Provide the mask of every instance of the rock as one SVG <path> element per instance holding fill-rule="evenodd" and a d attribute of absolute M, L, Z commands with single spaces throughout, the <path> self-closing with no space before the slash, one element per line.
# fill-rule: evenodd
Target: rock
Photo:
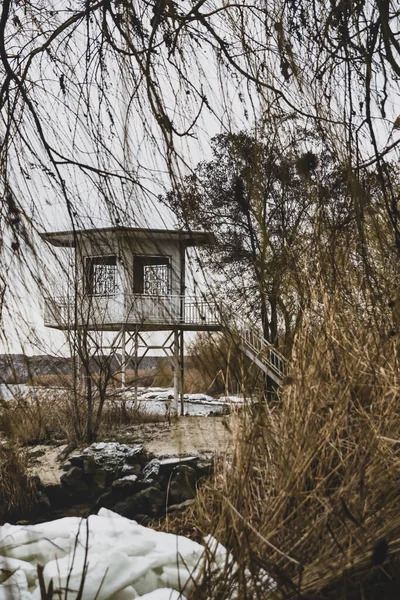
<path fill-rule="evenodd" d="M 157 487 L 150 487 L 115 504 L 112 510 L 117 513 L 125 517 L 136 520 L 137 515 L 146 515 L 152 517 L 159 517 L 165 513 L 165 501 L 166 495 L 164 491 L 160 491 Z"/>
<path fill-rule="evenodd" d="M 128 490 L 132 493 L 138 491 L 137 480 L 138 482 L 138 477 L 135 475 L 129 475 L 127 476 L 122 478 L 114 481 L 112 484 L 112 488 L 117 489 L 115 488 L 122 490 Z"/>
<path fill-rule="evenodd" d="M 171 474 L 175 467 L 179 466 L 183 464 L 186 464 L 190 466 L 196 467 L 197 462 L 199 457 L 190 456 L 188 457 L 175 457 L 163 459 L 159 460 L 160 465 L 159 470 L 160 475 L 167 475 Z"/>
<path fill-rule="evenodd" d="M 78 480 L 82 480 L 84 475 L 83 469 L 80 468 L 76 466 L 72 466 L 66 473 L 61 476 L 61 481 L 67 483 Z"/>
<path fill-rule="evenodd" d="M 188 500 L 195 498 L 196 492 L 196 472 L 192 467 L 185 465 L 180 465 L 175 468 L 171 476 L 168 498 L 168 504 L 171 505 L 180 504 Z"/>
<path fill-rule="evenodd" d="M 76 449 L 76 443 L 72 442 L 71 442 L 58 454 L 56 460 L 59 462 L 63 462 L 68 456 L 72 451 Z"/>
<path fill-rule="evenodd" d="M 152 459 L 144 468 L 142 472 L 142 476 L 143 480 L 147 480 L 151 478 L 152 479 L 158 476 L 160 471 L 160 467 L 161 463 L 159 459 Z"/>
<path fill-rule="evenodd" d="M 137 515 L 146 515 L 153 518 L 165 513 L 166 492 L 168 489 L 168 504 L 175 507 L 174 510 L 183 509 L 185 502 L 195 497 L 197 478 L 208 475 L 212 472 L 213 464 L 205 458 L 201 461 L 195 456 L 158 459 L 153 457 L 149 461 L 149 455 L 144 452 L 142 446 L 133 447 L 115 442 L 99 442 L 91 445 L 80 454 L 76 454 L 70 457 L 63 467 L 66 471 L 61 477 L 64 500 L 79 501 L 93 501 L 98 498 L 93 509 L 97 510 L 102 507 L 114 510 L 124 516 L 137 519 Z M 62 502 L 62 494 L 54 489 L 50 491 L 50 503 L 59 506 Z M 53 494 L 54 503 L 51 498 Z"/>
<path fill-rule="evenodd" d="M 96 462 L 93 456 L 91 455 L 81 457 L 83 458 L 82 463 L 83 461 L 83 470 L 86 475 L 92 475 L 96 472 L 97 468 Z"/>
<path fill-rule="evenodd" d="M 197 472 L 199 476 L 209 476 L 213 474 L 214 470 L 214 465 L 212 461 L 198 461 L 195 466 L 196 472 Z"/>
<path fill-rule="evenodd" d="M 68 461 L 61 467 L 63 471 L 68 471 L 73 465 Z"/>
<path fill-rule="evenodd" d="M 92 486 L 99 491 L 100 490 L 104 490 L 106 487 L 107 483 L 108 473 L 103 469 L 96 469 L 96 470 L 93 477 L 92 478 Z"/>
<path fill-rule="evenodd" d="M 76 481 L 65 484 L 69 492 L 72 497 L 82 499 L 90 497 L 89 489 L 88 485 L 84 481 L 80 480 L 76 480 Z"/>
<path fill-rule="evenodd" d="M 141 469 L 140 464 L 136 464 L 132 465 L 124 464 L 121 469 L 120 474 L 123 477 L 131 475 L 134 475 L 139 476 L 141 472 Z"/>
<path fill-rule="evenodd" d="M 133 474 L 129 475 L 127 475 L 119 480 L 120 481 L 129 481 L 136 482 L 138 479 L 137 475 Z"/>
<path fill-rule="evenodd" d="M 96 512 L 103 507 L 111 509 L 118 503 L 138 493 L 151 487 L 156 487 L 160 493 L 160 489 L 158 485 L 155 481 L 150 481 L 144 482 L 139 480 L 135 481 L 129 480 L 118 480 L 113 483 L 112 488 L 104 493 L 97 499 L 92 512 Z"/>
<path fill-rule="evenodd" d="M 37 458 L 41 457 L 45 455 L 45 451 L 43 449 L 39 448 L 34 448 L 30 450 L 29 451 L 29 457 L 32 458 Z"/>
<path fill-rule="evenodd" d="M 139 468 L 144 455 L 142 446 L 131 447 L 117 442 L 99 442 L 91 445 L 83 451 L 82 456 L 92 456 L 92 457 L 97 468 L 101 468 L 108 473 L 108 484 L 114 479 L 118 478 L 122 468 L 127 464 L 132 465 L 138 464 Z"/>
<path fill-rule="evenodd" d="M 137 464 L 142 465 L 146 464 L 146 463 L 148 459 L 144 453 L 143 450 L 142 446 L 138 446 L 129 450 L 131 451 L 127 453 L 126 458 L 126 463 L 129 465 L 133 465 Z"/>
<path fill-rule="evenodd" d="M 149 524 L 151 521 L 151 517 L 147 516 L 148 515 L 138 513 L 135 517 L 135 522 L 136 520 L 138 524 L 145 526 L 149 525 Z"/>
<path fill-rule="evenodd" d="M 61 477 L 61 481 L 62 483 L 72 495 L 80 497 L 84 496 L 89 495 L 89 489 L 87 483 L 83 479 L 84 473 L 82 469 L 78 467 L 71 467 L 68 472 L 64 473 Z"/>
<path fill-rule="evenodd" d="M 65 488 L 60 484 L 48 484 L 43 487 L 43 490 L 50 502 L 51 507 L 56 509 L 64 507 L 71 503 L 71 498 L 69 494 Z"/>
<path fill-rule="evenodd" d="M 96 514 L 100 509 L 104 507 L 104 508 L 111 509 L 116 503 L 120 501 L 120 499 L 115 492 L 115 490 L 111 490 L 106 492 L 99 497 L 93 507 L 91 512 Z"/>
<path fill-rule="evenodd" d="M 71 465 L 81 468 L 83 468 L 83 456 L 81 455 L 72 455 L 74 456 L 70 456 L 68 460 Z"/>

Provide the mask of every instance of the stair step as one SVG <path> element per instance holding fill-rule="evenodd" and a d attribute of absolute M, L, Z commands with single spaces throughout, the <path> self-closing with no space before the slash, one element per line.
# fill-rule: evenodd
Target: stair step
<path fill-rule="evenodd" d="M 232 337 L 239 338 L 240 346 L 243 352 L 269 377 L 281 388 L 285 376 L 287 360 L 284 356 L 269 343 L 250 324 L 243 320 L 235 317 L 234 321 L 225 326 L 226 333 Z"/>

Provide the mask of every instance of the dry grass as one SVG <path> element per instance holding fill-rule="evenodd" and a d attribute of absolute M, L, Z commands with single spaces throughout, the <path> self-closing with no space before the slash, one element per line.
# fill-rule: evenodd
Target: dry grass
<path fill-rule="evenodd" d="M 140 407 L 136 409 L 130 406 L 126 406 L 120 402 L 116 403 L 111 401 L 106 404 L 104 408 L 99 434 L 100 438 L 105 436 L 109 438 L 114 433 L 120 433 L 123 429 L 132 425 L 151 423 L 163 422 L 167 419 L 166 415 L 154 413 L 150 411 Z"/>
<path fill-rule="evenodd" d="M 400 597 L 399 567 L 400 535 L 399 485 L 400 479 L 400 439 L 399 383 L 397 340 L 376 333 L 354 316 L 327 305 L 318 325 L 307 324 L 296 341 L 291 372 L 279 402 L 256 414 L 246 412 L 233 454 L 221 461 L 214 482 L 204 485 L 198 496 L 196 506 L 189 511 L 182 526 L 184 531 L 193 531 L 198 538 L 210 532 L 231 550 L 240 567 L 234 572 L 228 568 L 219 581 L 205 576 L 203 584 L 192 597 L 228 598 L 234 586 L 240 598 L 351 598 Z M 265 570 L 279 582 L 277 590 L 268 592 L 260 581 Z"/>
<path fill-rule="evenodd" d="M 74 383 L 72 375 L 54 374 L 48 375 L 39 375 L 31 376 L 27 385 L 34 387 L 55 388 L 61 388 L 72 389 Z M 156 378 L 157 372 L 156 370 L 138 370 L 137 378 L 133 369 L 127 369 L 126 374 L 126 385 L 133 385 L 136 381 L 139 386 L 153 386 Z M 111 377 L 109 385 L 112 389 L 117 389 L 121 387 L 121 373 L 119 371 Z M 95 384 L 99 382 L 99 376 L 95 371 L 93 377 Z"/>
<path fill-rule="evenodd" d="M 0 446 L 0 523 L 9 520 L 15 520 L 24 516 L 30 513 L 35 501 L 35 494 L 36 490 L 34 484 L 27 474 L 25 460 L 14 446 L 6 445 L 8 446 Z"/>
<path fill-rule="evenodd" d="M 3 436 L 21 445 L 29 445 L 40 444 L 55 439 L 73 439 L 72 414 L 72 408 L 68 398 L 68 393 L 54 394 L 47 394 L 42 397 L 33 394 L 24 399 L 15 400 L 3 403 L 0 408 L 0 431 Z"/>
<path fill-rule="evenodd" d="M 198 334 L 193 342 L 188 345 L 187 351 L 190 357 L 188 361 L 188 367 L 185 374 L 185 392 L 207 392 L 211 394 L 243 394 L 249 397 L 263 388 L 263 374 L 244 354 L 234 341 L 223 334 L 204 332 Z"/>
<path fill-rule="evenodd" d="M 27 385 L 34 387 L 55 388 L 71 388 L 73 384 L 73 376 L 64 374 L 50 374 L 46 375 L 31 375 L 28 380 Z"/>
<path fill-rule="evenodd" d="M 74 419 L 74 407 L 71 393 L 67 391 L 55 391 L 47 390 L 45 394 L 33 394 L 24 399 L 6 402 L 0 406 L 0 432 L 6 438 L 22 446 L 47 443 L 55 440 L 76 441 L 73 425 Z M 135 409 L 114 398 L 111 393 L 110 399 L 106 401 L 103 410 L 101 423 L 98 435 L 99 440 L 104 436 L 108 438 L 125 427 L 136 424 L 165 421 L 166 416 L 152 413 L 142 408 Z M 87 406 L 83 397 L 78 403 L 79 414 L 83 423 L 87 412 Z M 97 408 L 97 401 L 95 400 L 95 411 Z"/>

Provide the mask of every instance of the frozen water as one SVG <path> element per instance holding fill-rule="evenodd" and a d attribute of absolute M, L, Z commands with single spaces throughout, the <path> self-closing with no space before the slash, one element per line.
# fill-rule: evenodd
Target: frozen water
<path fill-rule="evenodd" d="M 234 405 L 241 406 L 245 401 L 241 396 L 223 396 L 216 398 L 203 393 L 196 394 L 184 394 L 184 412 L 189 415 L 196 416 L 206 416 L 212 412 L 218 411 L 227 406 Z M 163 415 L 170 410 L 174 395 L 174 388 L 158 388 L 154 387 L 146 388 L 138 387 L 138 394 L 139 407 L 151 412 Z M 35 401 L 49 397 L 49 395 L 60 397 L 65 396 L 66 390 L 61 388 L 50 388 L 47 390 L 43 388 L 27 386 L 23 384 L 11 384 L 13 385 L 0 384 L 0 398 L 8 401 L 18 398 L 22 398 L 28 402 Z M 123 403 L 131 409 L 134 405 L 134 391 L 129 389 L 116 395 L 115 403 Z"/>

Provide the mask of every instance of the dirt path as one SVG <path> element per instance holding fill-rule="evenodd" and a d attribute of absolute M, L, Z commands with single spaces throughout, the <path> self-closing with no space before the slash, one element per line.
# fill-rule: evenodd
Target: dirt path
<path fill-rule="evenodd" d="M 228 417 L 215 417 L 211 418 L 194 416 L 181 418 L 174 422 L 150 423 L 132 426 L 123 431 L 117 436 L 111 437 L 106 441 L 117 441 L 131 445 L 140 444 L 148 451 L 160 457 L 186 455 L 207 455 L 224 452 L 231 443 L 232 439 Z M 62 463 L 57 461 L 57 457 L 66 446 L 37 446 L 29 452 L 30 473 L 40 476 L 42 483 L 58 483 L 62 472 L 60 468 Z"/>
<path fill-rule="evenodd" d="M 205 418 L 193 416 L 182 418 L 170 424 L 164 423 L 138 425 L 128 429 L 133 438 L 137 436 L 135 442 L 143 444 L 146 450 L 158 456 L 174 456 L 182 454 L 197 454 L 223 452 L 230 443 L 232 437 L 230 432 L 229 421 L 224 417 Z"/>

